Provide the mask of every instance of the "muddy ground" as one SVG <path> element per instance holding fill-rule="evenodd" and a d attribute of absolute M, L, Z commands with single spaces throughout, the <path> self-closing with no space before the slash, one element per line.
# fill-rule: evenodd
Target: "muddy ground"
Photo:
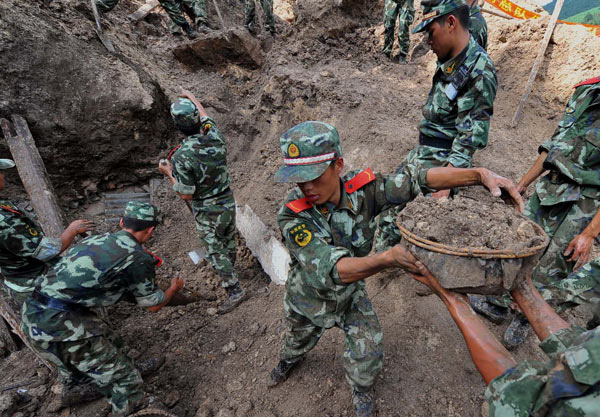
<path fill-rule="evenodd" d="M 421 108 L 429 90 L 436 59 L 416 35 L 410 64 L 404 66 L 388 61 L 379 51 L 382 41 L 382 2 L 352 2 L 353 8 L 337 9 L 329 1 L 299 0 L 294 3 L 295 23 L 277 20 L 278 36 L 273 39 L 261 32 L 258 37 L 265 62 L 257 69 L 234 62 L 218 66 L 187 66 L 175 60 L 173 49 L 188 42 L 168 35 L 165 14 L 155 13 L 133 27 L 126 18 L 141 2 L 124 0 L 105 20 L 105 30 L 121 54 L 109 57 L 93 33 L 91 15 L 84 0 L 24 3 L 8 0 L 1 5 L 6 25 L 1 28 L 14 39 L 0 44 L 0 53 L 12 50 L 4 82 L 10 93 L 0 104 L 0 113 L 4 118 L 15 105 L 28 118 L 69 218 L 84 216 L 102 222 L 101 192 L 143 185 L 154 175 L 156 161 L 180 140 L 168 126 L 168 101 L 174 99 L 181 85 L 197 94 L 226 136 L 234 192 L 239 204 L 249 204 L 267 225 L 275 226 L 275 214 L 290 186 L 275 183 L 272 178 L 281 160 L 277 136 L 297 122 L 316 118 L 336 125 L 340 132 L 348 169 L 372 168 L 376 171 L 392 171 L 415 144 Z M 243 283 L 252 297 L 233 313 L 217 317 L 213 311 L 224 297 L 215 276 L 205 264 L 194 266 L 185 253 L 198 246 L 191 218 L 164 181 L 158 192 L 158 200 L 168 216 L 148 248 L 166 260 L 158 273 L 162 283 L 177 272 L 186 279 L 187 292 L 205 297 L 199 302 L 154 313 L 125 304 L 108 309 L 111 322 L 126 342 L 131 356 L 140 359 L 161 354 L 168 359 L 160 372 L 146 379 L 145 388 L 154 401 L 163 403 L 179 416 L 353 416 L 350 393 L 342 371 L 343 335 L 337 328 L 329 331 L 287 383 L 268 391 L 263 382 L 276 361 L 283 331 L 282 287 L 272 284 L 240 239 L 238 264 Z M 462 338 L 441 302 L 434 296 L 419 296 L 423 287 L 401 272 L 387 272 L 367 280 L 367 287 L 384 330 L 386 357 L 384 369 L 374 388 L 380 416 L 479 416 L 485 385 L 470 360 Z M 599 74 L 600 40 L 577 28 L 558 26 L 519 128 L 509 127 L 548 20 L 513 22 L 488 17 L 491 55 L 498 70 L 499 86 L 488 148 L 476 154 L 475 163 L 517 180 L 536 159 L 537 145 L 552 134 L 574 83 Z M 42 382 L 27 392 L 34 400 L 21 406 L 21 416 L 96 416 L 108 413 L 105 400 L 57 413 L 48 412 L 54 381 L 26 349 L 0 360 L 0 388 L 29 379 Z M 35 77 L 25 55 L 47 49 L 50 56 L 61 57 L 61 48 L 87 65 L 61 74 L 61 61 L 45 59 L 36 68 L 43 76 Z M 227 26 L 240 25 L 243 7 L 235 0 L 220 2 Z M 520 360 L 544 358 L 533 336 L 513 354 Z M 583 324 L 589 312 L 582 308 L 566 315 L 570 322 Z M 26 41 L 15 50 L 21 25 L 28 24 Z M 488 325 L 500 337 L 506 325 Z M 88 83 L 105 80 L 98 91 Z M 208 1 L 214 26 L 218 26 L 215 12 Z M 126 86 L 127 98 L 119 94 L 121 83 Z M 129 102 L 137 110 L 122 114 Z M 136 155 L 133 166 L 127 163 L 127 155 Z M 23 193 L 13 186 L 10 196 Z M 100 109 L 101 122 L 92 116 Z M 95 70 L 92 79 L 81 76 Z M 116 84 L 110 78 L 123 73 Z M 19 183 L 13 173 L 7 181 Z M 59 82 L 70 76 L 74 83 Z M 32 74 L 20 80 L 19 73 Z"/>

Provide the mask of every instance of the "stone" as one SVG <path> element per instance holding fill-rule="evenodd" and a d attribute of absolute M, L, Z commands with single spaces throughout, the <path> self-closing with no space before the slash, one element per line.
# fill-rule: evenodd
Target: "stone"
<path fill-rule="evenodd" d="M 6 416 L 11 416 L 17 409 L 18 404 L 17 403 L 17 396 L 12 393 L 0 394 L 0 415 L 3 416 L 8 415 Z"/>
<path fill-rule="evenodd" d="M 216 417 L 235 417 L 235 415 L 233 411 L 229 409 L 222 409 L 217 412 Z"/>
<path fill-rule="evenodd" d="M 222 352 L 223 354 L 227 354 L 235 351 L 237 347 L 236 348 L 236 344 L 232 341 L 230 342 L 222 348 Z"/>
<path fill-rule="evenodd" d="M 216 308 L 211 307 L 206 310 L 206 311 L 209 316 L 216 316 L 218 313 L 218 309 Z"/>
<path fill-rule="evenodd" d="M 264 56 L 259 41 L 252 36 L 244 27 L 236 27 L 222 31 L 214 31 L 201 36 L 194 40 L 179 46 L 174 49 L 174 55 L 179 61 L 195 70 L 207 67 L 219 68 L 231 63 L 254 69 L 262 66 L 264 62 Z"/>
<path fill-rule="evenodd" d="M 180 400 L 180 395 L 179 391 L 170 391 L 165 397 L 165 401 L 164 399 L 165 405 L 169 408 L 170 408 L 174 407 L 176 403 Z"/>

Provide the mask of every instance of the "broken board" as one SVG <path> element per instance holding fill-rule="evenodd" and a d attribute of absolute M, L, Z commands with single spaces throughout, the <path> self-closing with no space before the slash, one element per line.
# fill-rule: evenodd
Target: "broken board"
<path fill-rule="evenodd" d="M 142 6 L 135 12 L 129 15 L 128 14 L 128 18 L 131 22 L 136 23 L 140 20 L 144 18 L 153 10 L 159 5 L 159 0 L 150 0 Z"/>

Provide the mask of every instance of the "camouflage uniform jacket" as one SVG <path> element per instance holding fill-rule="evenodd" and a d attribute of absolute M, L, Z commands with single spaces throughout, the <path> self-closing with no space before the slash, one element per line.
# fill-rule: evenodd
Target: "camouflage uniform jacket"
<path fill-rule="evenodd" d="M 165 299 L 165 294 L 155 284 L 155 257 L 143 249 L 142 245 L 128 232 L 123 230 L 116 233 L 91 236 L 70 249 L 65 256 L 38 281 L 36 291 L 47 297 L 78 306 L 78 310 L 64 311 L 47 307 L 31 296 L 25 303 L 22 315 L 23 320 L 22 329 L 31 339 L 41 341 L 75 341 L 109 333 L 106 324 L 88 308 L 98 308 L 115 304 L 127 293 L 133 295 L 140 306 L 147 307 L 161 304 Z"/>
<path fill-rule="evenodd" d="M 549 417 L 568 416 L 572 417 L 597 416 L 600 408 L 600 327 L 590 331 L 577 327 L 557 331 L 539 345 L 550 358 L 547 363 L 531 362 L 520 363 L 492 381 L 485 394 L 490 404 L 490 416 L 507 417 L 520 416 Z"/>
<path fill-rule="evenodd" d="M 470 9 L 470 25 L 469 30 L 472 36 L 483 49 L 487 51 L 488 37 L 488 30 L 486 21 L 481 12 L 481 9 L 475 1 Z"/>
<path fill-rule="evenodd" d="M 472 163 L 472 156 L 477 149 L 482 149 L 487 145 L 490 120 L 493 114 L 493 105 L 497 88 L 497 79 L 495 67 L 491 59 L 476 41 L 471 37 L 467 47 L 457 56 L 443 63 L 438 62 L 438 66 L 433 78 L 433 84 L 426 103 L 423 109 L 423 118 L 419 127 L 420 135 L 438 141 L 447 141 L 451 150 L 447 161 L 456 167 L 470 167 Z"/>
<path fill-rule="evenodd" d="M 225 142 L 221 133 L 216 127 L 214 121 L 208 117 L 202 117 L 201 122 L 201 134 L 197 134 L 186 137 L 181 145 L 172 156 L 173 166 L 173 173 L 178 182 L 172 187 L 177 193 L 192 195 L 194 200 L 201 200 L 214 197 L 230 191 L 230 179 L 226 163 L 227 151 Z"/>
<path fill-rule="evenodd" d="M 426 186 L 426 170 L 417 171 L 413 168 L 408 168 L 398 175 L 385 175 L 373 174 L 370 168 L 357 175 L 356 171 L 349 173 L 342 178 L 340 202 L 338 207 L 328 204 L 317 207 L 306 200 L 298 187 L 292 191 L 278 213 L 278 223 L 286 246 L 291 253 L 292 263 L 286 284 L 285 305 L 311 320 L 317 326 L 328 328 L 332 327 L 338 322 L 350 303 L 354 292 L 365 287 L 363 280 L 350 284 L 342 284 L 335 264 L 343 257 L 363 257 L 368 255 L 371 250 L 376 226 L 375 217 L 383 211 L 411 200 L 420 193 L 420 187 Z"/>
<path fill-rule="evenodd" d="M 544 163 L 544 168 L 552 171 L 540 180 L 536 186 L 536 192 L 540 200 L 541 205 L 549 206 L 569 201 L 577 201 L 582 196 L 600 200 L 600 82 L 593 84 L 586 84 L 578 86 L 568 103 L 564 115 L 551 139 L 545 142 L 540 146 L 539 151 L 549 152 Z"/>
<path fill-rule="evenodd" d="M 32 292 L 35 286 L 35 279 L 44 272 L 49 260 L 56 257 L 61 251 L 62 243 L 60 238 L 52 238 L 46 237 L 38 224 L 22 212 L 11 202 L 7 200 L 0 200 L 0 269 L 5 279 L 4 284 L 16 292 Z"/>

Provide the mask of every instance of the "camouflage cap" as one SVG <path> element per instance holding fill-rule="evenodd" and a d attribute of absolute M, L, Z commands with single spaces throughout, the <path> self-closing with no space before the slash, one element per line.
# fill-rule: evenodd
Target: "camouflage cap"
<path fill-rule="evenodd" d="M 13 160 L 9 159 L 0 159 L 0 170 L 8 169 L 11 168 L 15 167 L 15 164 Z"/>
<path fill-rule="evenodd" d="M 305 182 L 313 180 L 322 175 L 332 160 L 339 158 L 342 154 L 338 131 L 335 127 L 320 121 L 306 121 L 295 126 L 280 136 L 280 146 L 284 156 L 284 164 L 275 175 L 275 179 L 281 182 Z"/>
<path fill-rule="evenodd" d="M 463 0 L 421 0 L 421 7 L 423 11 L 423 17 L 421 22 L 414 28 L 413 33 L 417 33 L 423 31 L 431 23 L 436 19 L 468 4 Z"/>
<path fill-rule="evenodd" d="M 124 217 L 146 221 L 160 223 L 160 209 L 152 204 L 144 202 L 131 201 L 127 203 L 123 216 Z"/>
<path fill-rule="evenodd" d="M 200 124 L 200 117 L 198 109 L 192 101 L 186 98 L 179 98 L 178 100 L 171 104 L 170 111 L 173 121 L 177 128 L 194 128 Z"/>

